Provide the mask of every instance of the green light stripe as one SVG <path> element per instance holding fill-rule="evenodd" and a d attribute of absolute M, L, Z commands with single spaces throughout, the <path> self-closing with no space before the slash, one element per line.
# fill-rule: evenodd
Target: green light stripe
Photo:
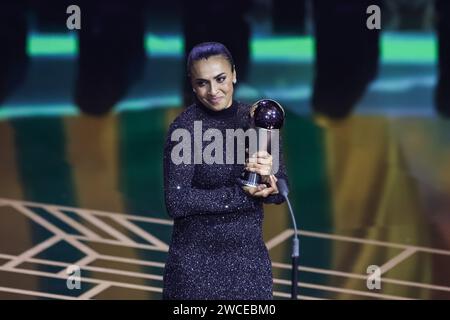
<path fill-rule="evenodd" d="M 434 63 L 437 58 L 437 41 L 435 36 L 431 34 L 404 34 L 384 33 L 381 38 L 381 54 L 383 63 Z M 276 61 L 311 62 L 314 56 L 314 39 L 310 36 L 305 37 L 286 37 L 256 38 L 252 40 L 250 45 L 253 58 L 257 61 L 265 60 Z M 78 53 L 77 44 L 77 39 L 74 34 L 69 35 L 41 34 L 33 34 L 28 38 L 27 51 L 31 56 L 45 56 L 50 55 L 73 56 Z M 152 34 L 147 34 L 145 41 L 145 45 L 148 55 L 153 56 L 181 56 L 184 49 L 184 43 L 181 37 L 177 36 L 159 36 Z"/>
<path fill-rule="evenodd" d="M 256 60 L 286 60 L 284 59 L 299 61 L 312 61 L 314 53 L 314 39 L 311 37 L 287 37 L 285 38 L 274 38 L 254 39 L 251 43 L 251 51 Z"/>
<path fill-rule="evenodd" d="M 70 35 L 62 34 L 31 34 L 27 39 L 27 54 L 30 56 L 36 56 L 61 55 L 65 56 L 70 55 L 76 55 L 78 52 L 78 42 L 77 38 L 74 34 Z"/>
<path fill-rule="evenodd" d="M 435 36 L 431 34 L 427 36 L 419 35 L 409 35 L 387 34 L 382 36 L 381 41 L 381 47 L 382 61 L 384 62 L 397 63 L 404 63 L 408 62 L 415 63 L 433 63 L 437 61 L 437 40 Z"/>
<path fill-rule="evenodd" d="M 146 36 L 145 43 L 145 47 L 148 55 L 179 56 L 183 55 L 184 47 L 184 43 L 180 37 L 162 37 L 151 34 Z"/>
<path fill-rule="evenodd" d="M 8 106 L 8 105 L 0 107 L 0 121 L 16 118 L 33 117 L 39 116 L 42 117 L 67 116 L 71 116 L 79 114 L 77 107 L 73 104 L 69 104 L 65 105 L 61 104 L 55 105 L 47 104 L 32 104 L 28 105 L 14 105 Z"/>

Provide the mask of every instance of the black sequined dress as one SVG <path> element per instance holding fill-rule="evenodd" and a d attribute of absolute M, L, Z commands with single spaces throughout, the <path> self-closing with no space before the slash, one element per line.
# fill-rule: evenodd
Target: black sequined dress
<path fill-rule="evenodd" d="M 226 129 L 248 129 L 250 106 L 234 101 L 230 107 L 221 111 L 213 111 L 198 103 L 192 105 L 183 111 L 170 126 L 164 150 L 164 183 L 167 212 L 174 220 L 173 232 L 163 277 L 163 299 L 261 299 L 272 299 L 272 272 L 270 258 L 262 236 L 263 203 L 280 203 L 284 201 L 281 195 L 271 195 L 265 199 L 248 196 L 236 182 L 245 165 L 235 163 L 226 165 Z M 204 141 L 195 149 L 194 128 L 194 121 L 201 121 L 202 133 L 211 127 L 220 130 L 223 135 L 223 164 L 194 164 L 194 150 L 203 150 L 212 141 Z M 175 164 L 171 159 L 172 150 L 181 140 L 171 141 L 172 133 L 177 129 L 185 129 L 190 132 L 192 151 L 191 164 Z M 276 176 L 287 178 L 282 155 L 282 148 L 280 142 L 280 166 Z"/>

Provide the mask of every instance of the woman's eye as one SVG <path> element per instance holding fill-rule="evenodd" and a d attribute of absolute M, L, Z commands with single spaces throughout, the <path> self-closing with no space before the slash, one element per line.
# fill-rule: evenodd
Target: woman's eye
<path fill-rule="evenodd" d="M 218 80 L 217 81 L 220 83 L 221 83 L 227 78 L 225 77 L 220 77 L 216 79 Z"/>
<path fill-rule="evenodd" d="M 205 82 L 199 82 L 198 81 L 197 86 L 201 87 L 205 86 Z"/>

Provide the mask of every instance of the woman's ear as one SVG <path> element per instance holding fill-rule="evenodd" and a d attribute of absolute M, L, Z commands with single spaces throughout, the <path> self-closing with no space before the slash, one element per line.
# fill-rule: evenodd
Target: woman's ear
<path fill-rule="evenodd" d="M 232 80 L 233 84 L 236 84 L 237 80 L 236 71 L 236 69 L 234 65 L 233 76 L 232 74 L 233 78 L 233 82 Z"/>

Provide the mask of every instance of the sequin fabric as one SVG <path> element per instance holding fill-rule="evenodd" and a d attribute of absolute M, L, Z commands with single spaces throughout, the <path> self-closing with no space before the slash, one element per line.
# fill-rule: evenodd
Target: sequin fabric
<path fill-rule="evenodd" d="M 281 195 L 271 195 L 265 199 L 248 196 L 236 181 L 244 168 L 244 164 L 174 164 L 171 160 L 171 150 L 179 141 L 171 141 L 171 133 L 178 128 L 185 128 L 190 132 L 193 141 L 194 121 L 201 120 L 203 132 L 210 128 L 219 129 L 225 138 L 225 129 L 248 129 L 250 106 L 234 101 L 230 107 L 221 111 L 212 111 L 197 102 L 183 111 L 170 126 L 164 148 L 164 187 L 167 212 L 174 221 L 172 237 L 163 276 L 163 299 L 217 300 L 254 299 L 263 300 L 272 299 L 272 272 L 270 258 L 262 236 L 263 210 L 263 203 L 280 203 L 284 201 Z M 280 155 L 280 168 L 276 176 L 287 178 L 282 154 Z M 200 151 L 212 142 L 202 142 Z"/>

